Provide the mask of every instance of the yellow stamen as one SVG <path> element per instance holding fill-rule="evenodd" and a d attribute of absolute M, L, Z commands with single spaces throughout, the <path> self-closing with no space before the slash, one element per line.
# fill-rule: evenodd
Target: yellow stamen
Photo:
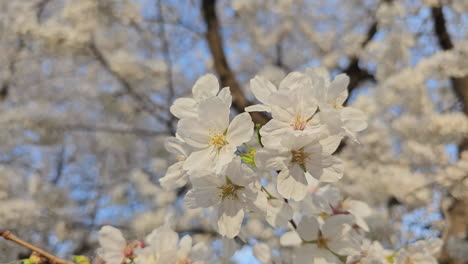
<path fill-rule="evenodd" d="M 339 105 L 334 104 L 333 107 L 334 108 L 338 110 L 342 109 L 344 107 Z"/>
<path fill-rule="evenodd" d="M 210 129 L 209 136 L 210 134 L 210 139 L 208 144 L 215 147 L 218 150 L 222 148 L 224 146 L 228 144 L 228 143 L 225 137 L 225 133 L 217 131 L 211 130 Z"/>
<path fill-rule="evenodd" d="M 221 186 L 216 187 L 220 190 L 218 194 L 221 198 L 223 202 L 226 199 L 234 200 L 238 200 L 238 196 L 237 192 L 240 190 L 244 189 L 244 187 L 242 186 L 237 185 L 233 183 L 232 183 L 230 179 L 226 177 L 226 184 Z"/>
<path fill-rule="evenodd" d="M 305 164 L 306 161 L 309 157 L 309 153 L 304 152 L 304 148 L 300 148 L 299 150 L 291 150 L 292 159 L 291 160 L 292 163 L 296 163 L 305 171 L 306 171 Z"/>

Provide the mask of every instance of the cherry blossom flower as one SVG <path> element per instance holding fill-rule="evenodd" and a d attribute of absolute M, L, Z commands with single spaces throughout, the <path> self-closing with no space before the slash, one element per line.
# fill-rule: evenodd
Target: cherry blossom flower
<path fill-rule="evenodd" d="M 294 259 L 293 263 L 301 264 L 302 263 L 309 263 L 312 259 L 314 263 L 342 263 L 346 256 L 359 254 L 361 238 L 352 228 L 354 221 L 353 217 L 348 215 L 336 215 L 328 218 L 321 226 L 315 217 L 304 217 L 298 225 L 297 230 L 290 233 L 282 239 L 282 244 L 289 246 L 300 246 L 295 249 Z M 293 234 L 297 232 L 296 236 Z"/>
<path fill-rule="evenodd" d="M 201 207 L 204 208 L 212 207 L 217 208 L 218 216 L 217 226 L 221 235 L 232 238 L 239 234 L 240 229 L 244 215 L 246 210 L 258 211 L 262 205 L 266 204 L 266 197 L 258 191 L 256 174 L 245 164 L 241 164 L 240 159 L 235 158 L 227 167 L 224 173 L 216 175 L 208 175 L 197 177 L 192 179 L 193 188 L 187 194 L 184 199 L 187 207 L 193 209 Z"/>
<path fill-rule="evenodd" d="M 140 246 L 138 243 L 127 243 L 120 230 L 114 227 L 110 226 L 104 226 L 99 230 L 98 237 L 100 247 L 97 251 L 98 256 L 102 258 L 106 263 L 111 264 L 118 264 L 123 263 L 124 259 L 129 259 L 134 257 L 134 250 Z"/>
<path fill-rule="evenodd" d="M 203 101 L 198 108 L 198 117 L 195 118 L 191 117 L 180 120 L 177 131 L 181 138 L 189 145 L 197 149 L 190 154 L 184 163 L 183 168 L 189 171 L 207 171 L 214 170 L 219 173 L 223 167 L 233 159 L 237 147 L 250 140 L 253 134 L 253 129 L 254 125 L 250 116 L 247 112 L 237 115 L 229 124 L 229 108 L 222 100 L 217 97 L 213 97 Z"/>
<path fill-rule="evenodd" d="M 310 216 L 319 216 L 328 217 L 332 215 L 343 214 L 349 214 L 355 216 L 356 225 L 363 230 L 368 232 L 369 228 L 364 218 L 369 216 L 371 214 L 371 210 L 367 204 L 363 202 L 347 198 L 348 199 L 343 199 L 338 189 L 326 184 L 325 186 L 315 189 L 313 192 L 309 193 L 307 198 L 301 201 L 300 209 L 303 213 Z"/>
<path fill-rule="evenodd" d="M 364 130 L 367 126 L 366 117 L 362 111 L 352 107 L 345 107 L 343 105 L 348 97 L 348 91 L 347 87 L 349 83 L 349 78 L 347 75 L 343 74 L 338 75 L 330 82 L 328 71 L 322 67 L 311 67 L 306 70 L 306 74 L 310 76 L 313 84 L 313 89 L 312 90 L 318 103 L 320 120 L 322 123 L 326 124 L 329 129 L 331 134 L 335 134 L 346 135 L 355 141 L 357 141 L 357 132 Z"/>
<path fill-rule="evenodd" d="M 311 176 L 325 182 L 334 182 L 340 179 L 343 173 L 343 164 L 339 159 L 331 155 L 337 148 L 340 138 L 330 138 L 322 140 L 321 135 L 313 134 L 305 136 L 293 136 L 285 137 L 278 146 L 276 145 L 272 147 L 266 146 L 256 154 L 255 162 L 258 167 L 263 169 L 280 170 L 277 181 L 278 192 L 286 199 L 302 200 L 306 196 L 308 184 L 313 181 L 306 179 Z"/>

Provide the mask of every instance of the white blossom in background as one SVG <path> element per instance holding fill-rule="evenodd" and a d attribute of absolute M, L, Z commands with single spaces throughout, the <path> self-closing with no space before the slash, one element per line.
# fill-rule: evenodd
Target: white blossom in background
<path fill-rule="evenodd" d="M 417 264 L 421 263 L 434 263 L 434 264 L 438 263 L 435 257 L 439 251 L 442 245 L 442 241 L 439 239 L 434 239 L 430 241 L 418 241 L 411 245 L 399 250 L 396 254 L 395 263 L 408 263 L 408 262 Z"/>

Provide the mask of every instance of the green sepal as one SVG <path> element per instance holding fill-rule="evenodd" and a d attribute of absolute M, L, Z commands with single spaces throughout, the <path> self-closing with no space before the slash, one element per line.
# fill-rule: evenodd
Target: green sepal
<path fill-rule="evenodd" d="M 261 130 L 262 126 L 261 124 L 256 124 L 255 127 L 257 138 L 257 140 L 261 147 L 263 148 L 264 146 L 262 142 L 262 137 L 260 133 L 260 128 Z"/>

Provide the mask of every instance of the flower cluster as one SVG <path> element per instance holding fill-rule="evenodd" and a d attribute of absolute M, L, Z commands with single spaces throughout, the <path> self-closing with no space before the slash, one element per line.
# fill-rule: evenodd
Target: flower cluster
<path fill-rule="evenodd" d="M 125 263 L 146 264 L 166 263 L 177 264 L 183 264 L 192 263 L 197 264 L 210 263 L 212 253 L 209 248 L 205 243 L 199 242 L 192 246 L 192 239 L 188 234 L 179 240 L 178 234 L 175 232 L 166 224 L 154 230 L 141 241 L 135 241 L 127 242 L 119 230 L 110 226 L 103 226 L 99 232 L 99 242 L 101 246 L 97 252 L 100 259 L 104 262 L 110 264 L 121 264 Z"/>
<path fill-rule="evenodd" d="M 263 217 L 273 228 L 291 228 L 289 232 L 282 231 L 280 242 L 282 247 L 294 247 L 292 259 L 294 263 L 398 263 L 419 263 L 417 259 L 432 260 L 432 251 L 421 245 L 421 250 L 405 249 L 393 252 L 385 250 L 376 242 L 372 243 L 363 237 L 370 230 L 364 219 L 372 212 L 365 202 L 343 198 L 339 191 L 331 185 L 342 178 L 344 170 L 343 162 L 333 154 L 345 137 L 358 143 L 358 133 L 367 127 L 365 116 L 360 110 L 344 105 L 347 99 L 349 78 L 343 73 L 330 80 L 328 70 L 319 67 L 306 69 L 305 73 L 293 72 L 286 76 L 277 87 L 265 78 L 258 76 L 250 81 L 250 89 L 261 104 L 248 107 L 245 112 L 231 118 L 231 95 L 228 87 L 220 90 L 217 78 L 210 74 L 201 77 L 192 88 L 193 98 L 178 98 L 171 107 L 171 112 L 179 119 L 176 136 L 168 140 L 166 146 L 168 151 L 177 155 L 177 161 L 159 181 L 165 189 L 175 189 L 187 185 L 191 186 L 184 199 L 186 207 L 190 209 L 209 208 L 216 215 L 215 228 L 223 238 L 223 243 L 229 245 L 240 235 L 244 221 L 252 212 Z M 143 243 L 126 243 L 120 233 L 109 227 L 104 227 L 100 233 L 101 250 L 99 254 L 108 264 L 120 264 L 126 259 L 137 264 L 160 263 L 202 263 L 210 260 L 207 248 L 197 244 L 192 248 L 190 237 L 184 237 L 178 242 L 178 235 L 166 225 L 148 235 Z M 264 263 L 271 263 L 275 256 L 267 244 L 260 243 L 254 247 L 255 256 Z M 260 111 L 272 117 L 268 124 L 255 126 L 249 112 Z M 117 243 L 108 243 L 111 247 L 107 248 L 105 240 L 112 236 Z M 204 251 L 205 260 L 200 258 L 199 251 Z"/>

